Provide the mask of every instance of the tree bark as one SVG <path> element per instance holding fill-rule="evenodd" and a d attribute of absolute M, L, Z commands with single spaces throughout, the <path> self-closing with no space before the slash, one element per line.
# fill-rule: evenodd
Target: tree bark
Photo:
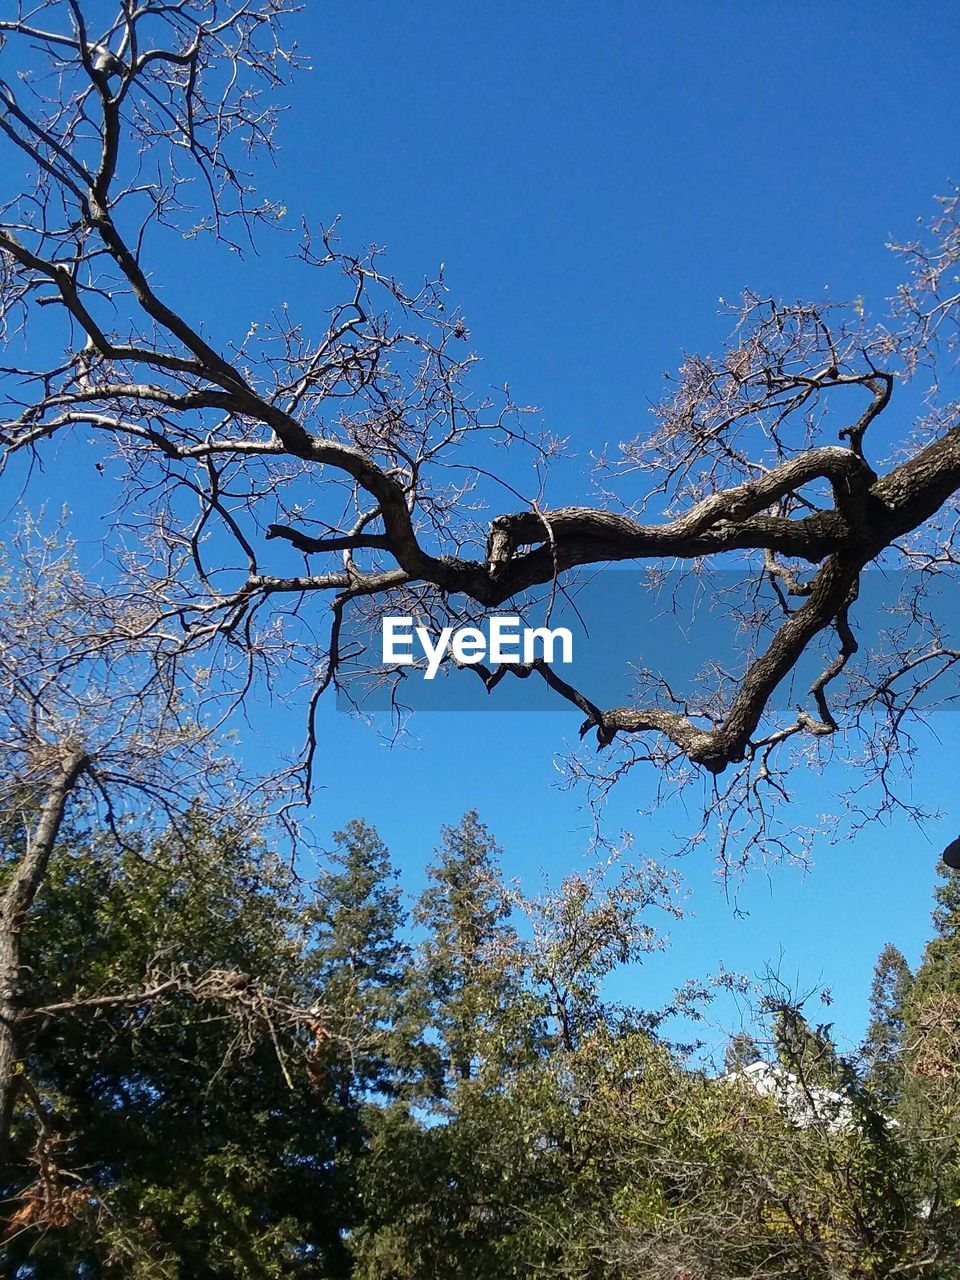
<path fill-rule="evenodd" d="M 20 1011 L 21 928 L 45 876 L 51 853 L 59 835 L 70 795 L 89 762 L 87 755 L 79 748 L 74 748 L 63 759 L 59 770 L 51 782 L 33 830 L 28 836 L 24 854 L 14 867 L 10 880 L 0 902 L 0 1170 L 5 1170 L 8 1165 L 10 1137 L 18 1085 L 19 1055 L 20 1051 L 18 1020 Z"/>

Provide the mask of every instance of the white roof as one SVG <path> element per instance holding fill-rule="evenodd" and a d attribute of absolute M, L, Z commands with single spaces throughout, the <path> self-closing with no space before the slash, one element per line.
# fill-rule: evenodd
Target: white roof
<path fill-rule="evenodd" d="M 748 1084 L 759 1096 L 774 1098 L 790 1120 L 802 1129 L 819 1123 L 832 1130 L 848 1129 L 853 1123 L 852 1105 L 849 1098 L 839 1091 L 822 1086 L 802 1083 L 796 1074 L 778 1065 L 763 1061 L 758 1061 L 747 1066 L 729 1073 L 721 1078 L 723 1082 Z"/>

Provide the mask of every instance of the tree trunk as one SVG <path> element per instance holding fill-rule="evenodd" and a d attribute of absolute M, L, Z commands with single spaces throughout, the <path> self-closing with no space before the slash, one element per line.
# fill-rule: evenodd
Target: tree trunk
<path fill-rule="evenodd" d="M 51 783 L 33 830 L 28 836 L 24 854 L 14 867 L 7 887 L 0 901 L 0 1170 L 6 1170 L 14 1107 L 18 1085 L 19 1041 L 18 1028 L 21 955 L 21 928 L 43 880 L 52 850 L 59 835 L 69 796 L 89 762 L 85 753 L 77 748 L 64 757 L 59 771 Z"/>

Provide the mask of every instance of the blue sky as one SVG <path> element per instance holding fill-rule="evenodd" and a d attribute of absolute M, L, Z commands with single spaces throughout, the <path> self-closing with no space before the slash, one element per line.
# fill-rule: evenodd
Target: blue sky
<path fill-rule="evenodd" d="M 684 350 L 715 349 L 727 330 L 716 303 L 749 287 L 789 297 L 863 297 L 878 310 L 899 280 L 899 263 L 884 247 L 889 238 L 908 239 L 949 179 L 960 179 L 960 104 L 955 81 L 960 9 L 948 4 L 737 4 L 315 5 L 300 30 L 315 70 L 298 84 L 285 120 L 274 188 L 290 205 L 342 216 L 344 239 L 384 243 L 399 276 L 414 279 L 443 261 L 454 299 L 463 307 L 490 386 L 509 380 L 517 399 L 541 406 L 544 422 L 580 456 L 553 478 L 549 496 L 556 504 L 580 496 L 589 453 L 642 429 L 665 370 L 675 368 Z M 708 856 L 683 861 L 695 916 L 672 929 L 673 947 L 628 982 L 639 999 L 661 1000 L 673 981 L 725 964 L 752 973 L 769 961 L 802 987 L 821 981 L 832 987 L 837 1028 L 851 1037 L 861 1032 L 873 962 L 884 941 L 895 940 L 915 962 L 926 937 L 937 852 L 959 827 L 952 762 L 960 748 L 958 718 L 942 715 L 921 754 L 917 794 L 946 808 L 946 818 L 921 831 L 905 823 L 870 830 L 851 843 L 820 849 L 809 875 L 788 866 L 757 874 L 739 890 L 740 917 L 723 895 Z M 531 881 L 541 866 L 556 875 L 583 856 L 590 839 L 581 796 L 558 790 L 552 753 L 576 733 L 575 717 L 447 714 L 421 715 L 409 746 L 390 749 L 372 742 L 369 729 L 329 713 L 330 751 L 317 815 L 321 827 L 359 810 L 379 825 L 414 888 L 438 825 L 475 805 L 503 842 L 507 867 Z M 653 792 L 638 771 L 614 796 L 609 819 L 634 831 L 638 850 L 660 855 L 673 851 L 669 819 L 640 817 Z M 830 808 L 839 778 L 799 780 L 798 826 Z"/>
<path fill-rule="evenodd" d="M 748 287 L 790 297 L 862 297 L 878 311 L 900 277 L 886 240 L 908 238 L 950 179 L 960 179 L 960 95 L 955 91 L 960 7 L 950 4 L 628 3 L 522 3 L 513 6 L 312 2 L 294 29 L 314 68 L 291 89 L 276 168 L 258 175 L 269 192 L 318 223 L 341 213 L 344 242 L 386 244 L 394 273 L 414 281 L 444 262 L 453 299 L 463 307 L 488 385 L 509 381 L 518 401 L 539 405 L 545 426 L 570 440 L 576 458 L 557 469 L 547 496 L 554 505 L 588 496 L 583 481 L 591 452 L 636 434 L 685 350 L 716 349 L 727 330 L 717 302 Z M 918 796 L 948 812 L 924 831 L 901 824 L 867 831 L 850 844 L 822 848 L 809 876 L 787 866 L 754 875 L 740 890 L 738 916 L 719 888 L 708 853 L 684 861 L 695 917 L 673 928 L 673 948 L 626 982 L 638 1000 L 658 1003 L 673 983 L 718 965 L 757 973 L 768 960 L 803 987 L 824 981 L 836 996 L 831 1016 L 849 1037 L 861 1032 L 873 960 L 889 939 L 916 961 L 927 932 L 937 853 L 959 828 L 952 763 L 960 751 L 958 717 L 944 716 L 921 750 Z M 444 714 L 419 716 L 409 744 L 394 748 L 329 705 L 314 826 L 319 835 L 357 815 L 377 824 L 414 890 L 440 827 L 475 806 L 504 845 L 506 869 L 531 883 L 539 867 L 558 876 L 587 852 L 591 824 L 580 795 L 559 790 L 553 756 L 576 733 L 576 716 Z M 310 284 L 267 254 L 213 291 L 209 278 L 178 279 L 173 295 L 195 316 L 213 304 L 237 310 L 239 330 L 281 299 L 308 308 Z M 660 856 L 673 851 L 675 811 L 644 817 L 653 789 L 638 770 L 616 791 L 609 823 L 633 829 L 638 850 Z M 831 805 L 836 779 L 799 778 L 796 823 L 806 826 Z M 270 740 L 298 741 L 301 727 L 294 708 L 271 709 Z M 83 514 L 88 498 L 67 494 Z M 173 253 L 159 267 L 173 275 Z M 267 759 L 269 739 L 253 755 Z"/>

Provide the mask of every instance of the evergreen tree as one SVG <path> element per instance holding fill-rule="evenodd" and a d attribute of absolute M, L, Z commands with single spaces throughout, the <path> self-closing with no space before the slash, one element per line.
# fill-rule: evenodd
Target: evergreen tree
<path fill-rule="evenodd" d="M 960 998 L 960 871 L 941 866 L 940 881 L 935 890 L 935 906 L 932 916 L 934 935 L 926 947 L 916 978 L 915 998 L 921 1001 L 935 992 Z"/>
<path fill-rule="evenodd" d="M 932 917 L 934 935 L 928 943 L 904 1004 L 904 1038 L 911 1078 L 907 1083 L 904 1115 L 916 1119 L 920 1125 L 948 1140 L 950 1135 L 960 1142 L 960 1129 L 956 1118 L 960 1113 L 960 1075 L 956 1065 L 960 1058 L 960 872 L 941 866 L 941 880 L 935 891 L 935 906 Z M 960 1187 L 960 1160 L 954 1152 L 950 1162 L 956 1170 Z"/>
<path fill-rule="evenodd" d="M 95 835 L 60 850 L 31 916 L 25 938 L 30 1008 L 63 1008 L 33 1019 L 26 1073 L 34 1103 L 21 1114 L 15 1136 L 22 1170 L 33 1165 L 39 1176 L 3 1182 L 2 1192 L 10 1219 L 0 1270 L 6 1275 L 58 1280 L 115 1276 L 240 1280 L 319 1275 L 331 1280 L 350 1274 L 346 1234 L 357 1222 L 353 1167 L 354 1127 L 329 1082 L 309 1071 L 312 1032 L 300 1018 L 284 1018 L 283 1008 L 308 1011 L 318 1003 L 307 954 L 308 918 L 288 869 L 256 841 L 207 826 L 199 812 L 179 842 L 131 848 L 118 859 Z M 167 983 L 167 993 L 155 999 L 141 993 Z"/>
<path fill-rule="evenodd" d="M 400 935 L 406 923 L 399 888 L 387 849 L 374 828 L 356 819 L 334 835 L 335 848 L 328 854 L 329 865 L 317 881 L 310 916 L 313 928 L 309 967 L 327 1016 L 327 1037 L 322 1055 L 329 1070 L 339 1060 L 342 1101 L 351 1089 L 356 1096 L 395 1092 L 402 1085 L 397 1072 L 409 1074 L 422 1057 L 411 1022 L 407 992 L 410 977 L 411 951 Z"/>
<path fill-rule="evenodd" d="M 904 1041 L 906 1005 L 913 982 L 913 977 L 904 956 L 894 944 L 887 944 L 881 952 L 876 963 L 870 997 L 870 1020 L 862 1052 L 868 1071 L 868 1081 L 883 1101 L 890 1104 L 898 1094 L 902 1071 L 901 1055 Z"/>
<path fill-rule="evenodd" d="M 896 1116 L 916 1157 L 922 1202 L 936 1207 L 943 1235 L 952 1243 L 954 1265 L 960 1269 L 960 1050 L 960 872 L 942 866 L 941 881 L 935 891 L 934 934 L 927 946 L 904 1005 L 903 1086 Z"/>
<path fill-rule="evenodd" d="M 490 1043 L 490 1034 L 518 987 L 514 969 L 518 950 L 515 932 L 509 924 L 510 906 L 501 881 L 498 863 L 499 848 L 475 811 L 470 811 L 456 827 L 443 827 L 440 845 L 428 870 L 429 885 L 417 903 L 413 919 L 427 932 L 422 947 L 421 983 L 425 1016 L 438 1040 L 442 1062 L 454 1082 L 470 1080 Z"/>
<path fill-rule="evenodd" d="M 509 917 L 523 902 L 501 883 L 495 841 L 473 813 L 444 833 L 416 914 L 425 938 L 413 957 L 401 937 L 406 921 L 387 851 L 372 827 L 356 821 L 340 832 L 312 897 L 302 899 L 288 869 L 255 840 L 208 827 L 197 813 L 187 852 L 162 840 L 107 857 L 97 836 L 69 832 L 25 931 L 26 1007 L 49 1010 L 31 1021 L 26 1074 L 45 1121 L 21 1107 L 16 1134 L 18 1157 L 43 1171 L 31 1187 L 7 1178 L 0 1191 L 14 1206 L 0 1269 L 18 1280 L 265 1280 L 315 1276 L 322 1280 L 526 1280 L 547 1275 L 573 1280 L 675 1280 L 679 1276 L 790 1276 L 798 1280 L 905 1275 L 944 1280 L 960 1267 L 956 992 L 949 984 L 958 940 L 955 880 L 941 889 L 919 997 L 899 952 L 884 949 L 875 986 L 873 1042 L 886 1050 L 901 1035 L 905 1082 L 890 1125 L 887 1110 L 847 1072 L 825 1026 L 814 1026 L 777 991 L 771 1004 L 779 1062 L 812 1089 L 842 1090 L 850 1105 L 811 1123 L 808 1112 L 705 1074 L 651 1034 L 627 1029 L 642 1014 L 604 1001 L 597 983 L 644 944 L 639 896 L 618 878 L 607 897 L 573 880 L 541 901 L 520 946 Z M 419 1109 L 409 1088 L 427 1044 L 450 1063 L 442 1124 Z M 188 981 L 215 973 L 242 997 L 244 1019 L 198 997 Z M 571 992 L 572 1036 L 546 1034 L 552 988 Z M 183 974 L 185 985 L 154 1002 L 135 998 L 149 975 Z M 263 1023 L 256 995 L 317 1017 Z M 732 1039 L 727 1066 L 746 1065 L 760 1054 L 750 1036 Z M 126 990 L 131 1001 L 65 1008 Z"/>

